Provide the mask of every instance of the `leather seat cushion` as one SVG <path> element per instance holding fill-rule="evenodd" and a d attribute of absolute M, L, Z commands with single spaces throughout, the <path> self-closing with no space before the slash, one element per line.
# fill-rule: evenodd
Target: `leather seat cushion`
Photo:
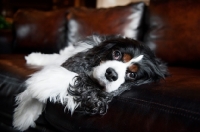
<path fill-rule="evenodd" d="M 177 132 L 182 131 L 200 131 L 200 125 L 199 127 L 200 119 L 200 95 L 199 97 L 200 91 L 200 70 L 194 69 L 185 68 L 177 67 L 170 67 L 169 70 L 172 75 L 164 81 L 160 83 L 156 84 L 150 84 L 144 85 L 137 87 L 132 87 L 131 91 L 126 91 L 119 96 L 115 97 L 109 105 L 108 113 L 103 116 L 92 116 L 80 115 L 79 113 L 75 113 L 71 116 L 67 110 L 64 114 L 64 107 L 58 104 L 53 104 L 49 103 L 46 108 L 45 117 L 51 125 L 61 131 L 67 130 L 86 131 L 113 131 L 117 132 L 126 131 L 138 131 L 142 132 L 153 131 L 157 132 L 166 131 L 166 132 L 171 131 Z"/>
<path fill-rule="evenodd" d="M 40 128 L 39 130 L 52 128 L 52 129 L 64 131 L 69 130 L 84 131 L 127 131 L 131 130 L 144 131 L 163 131 L 161 130 L 172 131 L 186 130 L 195 131 L 200 130 L 199 124 L 200 122 L 200 95 L 199 97 L 200 91 L 200 70 L 198 69 L 175 67 L 170 67 L 169 70 L 172 75 L 159 83 L 148 84 L 137 87 L 132 87 L 132 89 L 123 93 L 119 96 L 115 97 L 109 105 L 109 108 L 107 114 L 103 116 L 88 116 L 75 113 L 72 115 L 69 111 L 64 111 L 64 107 L 59 104 L 48 103 L 48 104 L 43 114 L 37 122 L 37 124 Z M 9 128 L 12 126 L 12 116 L 15 105 L 14 104 L 14 99 L 16 95 L 24 90 L 25 88 L 23 84 L 30 74 L 36 71 L 26 66 L 23 55 L 16 55 L 13 59 L 13 55 L 0 55 L 0 107 L 0 119 L 2 123 L 0 127 L 5 126 Z"/>

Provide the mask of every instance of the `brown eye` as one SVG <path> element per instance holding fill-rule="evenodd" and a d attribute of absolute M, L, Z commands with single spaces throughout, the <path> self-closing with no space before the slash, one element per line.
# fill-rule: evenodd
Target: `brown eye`
<path fill-rule="evenodd" d="M 128 78 L 132 79 L 136 79 L 137 75 L 136 73 L 132 72 L 128 72 L 127 75 Z"/>
<path fill-rule="evenodd" d="M 114 60 L 120 60 L 122 56 L 121 52 L 119 50 L 115 50 L 114 52 L 113 50 L 112 56 Z"/>

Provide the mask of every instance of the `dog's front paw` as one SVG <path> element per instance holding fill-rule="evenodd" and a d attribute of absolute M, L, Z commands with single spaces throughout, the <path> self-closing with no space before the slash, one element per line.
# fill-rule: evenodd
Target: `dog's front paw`
<path fill-rule="evenodd" d="M 41 59 L 43 55 L 40 53 L 32 53 L 27 56 L 25 56 L 26 63 L 30 65 L 41 65 L 42 62 Z"/>
<path fill-rule="evenodd" d="M 59 61 L 59 54 L 48 54 L 36 53 L 32 53 L 27 56 L 25 56 L 26 63 L 30 65 L 39 66 L 43 66 L 53 64 L 59 64 L 59 65 L 63 62 L 62 57 Z"/>

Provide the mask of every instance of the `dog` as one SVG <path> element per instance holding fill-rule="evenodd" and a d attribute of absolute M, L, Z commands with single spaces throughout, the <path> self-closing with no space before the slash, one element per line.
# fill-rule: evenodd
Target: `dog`
<path fill-rule="evenodd" d="M 50 54 L 32 53 L 25 57 L 27 64 L 37 66 L 42 66 L 43 68 L 29 77 L 25 82 L 26 89 L 21 93 L 18 94 L 16 98 L 16 104 L 17 106 L 14 111 L 13 124 L 14 128 L 23 131 L 31 127 L 35 127 L 35 122 L 45 108 L 45 104 L 49 101 L 55 103 L 60 103 L 73 114 L 74 111 L 80 112 L 85 114 L 96 115 L 94 114 L 104 115 L 107 111 L 109 102 L 116 96 L 129 89 L 132 85 L 136 86 L 144 84 L 158 81 L 165 78 L 168 74 L 166 65 L 156 57 L 154 53 L 145 45 L 133 39 L 119 36 L 105 36 L 93 35 L 72 45 L 67 47 L 58 54 Z"/>

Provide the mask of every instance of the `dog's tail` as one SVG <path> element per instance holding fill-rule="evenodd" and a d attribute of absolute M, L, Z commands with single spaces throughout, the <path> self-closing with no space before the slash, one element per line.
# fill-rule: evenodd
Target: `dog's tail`
<path fill-rule="evenodd" d="M 29 128 L 30 126 L 33 127 L 35 126 L 35 121 L 39 116 L 42 112 L 44 107 L 44 103 L 40 102 L 36 99 L 32 98 L 32 97 L 27 89 L 25 91 L 21 93 L 16 97 L 17 105 L 19 105 L 15 108 L 14 115 L 13 124 L 14 128 L 18 129 L 19 130 L 23 131 Z"/>

